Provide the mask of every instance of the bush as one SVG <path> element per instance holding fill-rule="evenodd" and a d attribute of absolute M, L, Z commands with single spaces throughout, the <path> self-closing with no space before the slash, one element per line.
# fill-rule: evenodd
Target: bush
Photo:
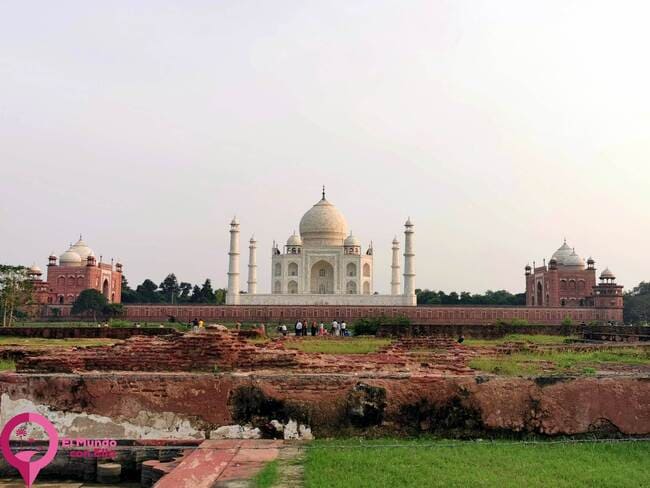
<path fill-rule="evenodd" d="M 500 326 L 525 326 L 529 325 L 529 322 L 525 319 L 512 319 L 510 320 L 498 319 L 495 321 L 495 325 Z"/>
<path fill-rule="evenodd" d="M 562 320 L 561 325 L 565 326 L 569 326 L 573 325 L 573 323 L 572 319 L 568 316 L 567 316 Z"/>
<path fill-rule="evenodd" d="M 132 323 L 126 320 L 125 320 L 112 319 L 108 322 L 110 327 L 116 328 L 120 328 L 133 327 Z"/>
<path fill-rule="evenodd" d="M 120 303 L 110 303 L 103 307 L 102 313 L 106 318 L 119 317 L 124 315 L 124 306 Z"/>
<path fill-rule="evenodd" d="M 379 317 L 363 318 L 355 320 L 352 325 L 354 335 L 376 335 L 381 325 L 410 325 L 409 319 L 403 316 L 394 318 L 390 318 L 383 316 Z"/>

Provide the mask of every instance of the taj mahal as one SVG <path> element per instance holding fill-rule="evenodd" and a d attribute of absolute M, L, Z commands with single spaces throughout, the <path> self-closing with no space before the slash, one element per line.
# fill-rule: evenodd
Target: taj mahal
<path fill-rule="evenodd" d="M 271 250 L 271 294 L 257 294 L 257 243 L 253 236 L 249 240 L 249 251 L 247 293 L 240 293 L 240 224 L 236 217 L 230 222 L 230 241 L 227 296 L 226 305 L 303 305 L 416 306 L 415 283 L 414 250 L 413 243 L 414 227 L 409 218 L 404 225 L 404 258 L 403 289 L 400 279 L 400 243 L 395 236 L 392 243 L 391 282 L 391 295 L 381 295 L 374 292 L 373 275 L 373 243 L 364 251 L 360 240 L 349 231 L 345 217 L 325 196 L 323 187 L 322 198 L 303 215 L 299 225 L 299 234 L 293 233 L 282 248 L 274 241 Z"/>

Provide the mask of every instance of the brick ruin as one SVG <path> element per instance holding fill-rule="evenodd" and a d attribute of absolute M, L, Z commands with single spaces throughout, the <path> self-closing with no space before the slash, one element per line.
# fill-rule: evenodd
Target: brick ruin
<path fill-rule="evenodd" d="M 472 352 L 458 344 L 453 339 L 436 337 L 411 339 L 404 338 L 377 352 L 363 355 L 307 354 L 296 350 L 285 348 L 285 342 L 295 340 L 309 340 L 288 338 L 254 344 L 248 341 L 237 331 L 215 328 L 201 332 L 162 336 L 134 336 L 117 345 L 62 349 L 19 356 L 16 366 L 17 372 L 68 373 L 90 371 L 192 372 L 247 371 L 282 370 L 293 374 L 317 371 L 333 373 L 350 373 L 372 371 L 384 371 L 435 374 L 475 374 L 466 364 Z M 348 340 L 344 338 L 331 338 L 331 340 Z"/>
<path fill-rule="evenodd" d="M 520 342 L 474 347 L 459 344 L 453 337 L 433 335 L 397 337 L 373 354 L 307 354 L 291 348 L 293 343 L 313 338 L 288 337 L 267 341 L 251 330 L 237 331 L 218 326 L 199 332 L 150 336 L 136 335 L 114 345 L 16 352 L 17 372 L 0 374 L 0 417 L 5 420 L 26 409 L 42 413 L 54 423 L 61 436 L 119 439 L 123 446 L 139 445 L 145 449 L 121 450 L 118 462 L 126 475 L 140 479 L 143 487 L 166 479 L 170 488 L 179 486 L 177 478 L 199 461 L 209 467 L 215 462 L 234 458 L 227 450 L 210 452 L 209 445 L 224 445 L 223 432 L 236 432 L 265 439 L 286 439 L 287 425 L 319 437 L 358 435 L 410 435 L 429 434 L 454 437 L 545 436 L 646 436 L 650 434 L 650 367 L 610 371 L 605 368 L 593 377 L 545 375 L 534 377 L 505 377 L 473 371 L 468 365 L 474 357 L 494 357 L 532 350 L 542 355 L 563 350 L 584 350 L 629 347 L 624 341 L 601 344 L 575 343 L 543 345 Z M 67 456 L 51 466 L 51 476 L 99 477 L 98 463 L 73 461 Z M 238 462 L 223 468 L 226 476 L 241 476 Z M 173 445 L 200 445 L 206 448 L 180 450 Z M 319 340 L 346 341 L 351 339 L 328 336 Z M 650 343 L 638 343 L 639 350 L 650 348 Z M 0 462 L 0 473 L 12 470 Z"/>

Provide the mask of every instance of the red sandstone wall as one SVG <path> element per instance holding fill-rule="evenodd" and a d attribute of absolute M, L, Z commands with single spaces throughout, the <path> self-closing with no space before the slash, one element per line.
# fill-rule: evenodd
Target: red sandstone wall
<path fill-rule="evenodd" d="M 166 321 L 171 316 L 182 322 L 187 322 L 195 318 L 213 322 L 262 322 L 275 324 L 281 321 L 290 323 L 299 319 L 322 321 L 331 321 L 335 319 L 344 319 L 348 321 L 358 318 L 383 316 L 390 317 L 408 317 L 412 323 L 423 324 L 435 324 L 482 325 L 493 324 L 499 320 L 523 319 L 532 324 L 559 325 L 565 317 L 570 317 L 573 322 L 580 323 L 601 322 L 608 321 L 623 322 L 622 309 L 569 308 L 565 307 L 456 307 L 446 306 L 391 307 L 293 306 L 217 306 L 203 305 L 199 306 L 183 305 L 178 306 L 164 305 L 126 305 L 126 319 L 145 322 Z M 59 306 L 63 317 L 70 317 L 70 307 Z"/>
<path fill-rule="evenodd" d="M 110 302 L 121 303 L 121 273 L 114 270 L 110 264 L 101 263 L 95 266 L 47 266 L 47 280 L 44 284 L 44 292 L 38 292 L 38 303 L 46 303 L 59 304 L 61 296 L 64 304 L 71 304 L 84 289 L 95 289 L 103 293 L 102 286 L 105 280 L 109 283 L 106 297 Z M 45 300 L 41 299 L 45 295 Z"/>

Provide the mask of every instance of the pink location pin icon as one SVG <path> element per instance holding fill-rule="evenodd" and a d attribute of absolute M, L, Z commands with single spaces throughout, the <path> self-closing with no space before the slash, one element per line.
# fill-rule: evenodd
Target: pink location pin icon
<path fill-rule="evenodd" d="M 58 434 L 52 423 L 40 414 L 34 413 L 23 413 L 15 416 L 4 426 L 0 435 L 0 448 L 7 462 L 18 470 L 25 482 L 27 488 L 31 488 L 40 470 L 50 463 L 55 456 L 58 449 Z M 16 426 L 27 422 L 31 422 L 40 425 L 45 431 L 48 436 L 49 440 L 48 448 L 44 456 L 34 462 L 29 460 L 40 451 L 22 451 L 17 454 L 13 453 L 10 446 L 10 436 Z"/>

